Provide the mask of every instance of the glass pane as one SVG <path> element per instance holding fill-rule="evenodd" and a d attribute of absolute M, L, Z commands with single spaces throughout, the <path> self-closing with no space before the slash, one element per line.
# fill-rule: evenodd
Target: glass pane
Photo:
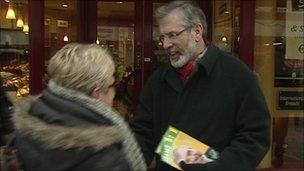
<path fill-rule="evenodd" d="M 234 0 L 233 3 L 233 9 L 232 11 L 233 19 L 232 40 L 232 51 L 233 55 L 238 56 L 239 56 L 239 48 L 240 32 L 240 22 L 239 24 L 240 18 L 240 0 Z"/>
<path fill-rule="evenodd" d="M 159 35 L 158 25 L 154 17 L 153 19 L 153 40 L 152 47 L 153 55 L 155 58 L 156 59 L 152 61 L 156 61 L 156 67 L 162 63 L 168 62 L 169 60 L 169 58 L 166 53 L 158 39 Z M 153 14 L 154 14 L 156 9 L 166 3 L 153 3 Z"/>
<path fill-rule="evenodd" d="M 44 43 L 45 51 L 45 67 L 47 64 L 49 59 L 61 48 L 68 43 L 72 42 L 76 42 L 77 38 L 77 12 L 78 14 L 77 7 L 77 1 L 75 0 L 62 1 L 52 0 L 45 0 L 45 18 L 44 22 L 45 32 L 45 39 Z M 46 85 L 47 81 L 47 75 L 45 75 L 44 82 Z"/>
<path fill-rule="evenodd" d="M 134 64 L 133 59 L 134 53 L 133 55 L 134 31 L 134 2 L 98 2 L 98 14 L 97 43 L 106 48 L 111 52 L 117 65 L 121 65 L 125 68 L 133 69 Z"/>
<path fill-rule="evenodd" d="M 304 71 L 303 67 L 304 59 L 302 47 L 304 46 L 304 27 L 303 23 L 304 17 L 304 6 L 297 0 L 276 0 L 270 1 L 256 0 L 255 29 L 255 40 L 254 69 L 257 74 L 268 103 L 271 112 L 274 119 L 273 125 L 272 152 L 272 157 L 273 165 L 275 168 L 304 170 L 304 159 L 303 146 L 304 142 L 303 133 L 303 120 L 304 112 L 303 114 L 304 105 L 303 101 L 304 97 L 303 84 Z"/>
<path fill-rule="evenodd" d="M 218 1 L 213 1 L 213 18 L 214 16 L 213 25 L 213 43 L 217 46 L 222 50 L 224 51 L 235 55 L 238 56 L 239 52 L 239 25 L 240 5 L 240 1 L 238 0 L 216 0 Z"/>
<path fill-rule="evenodd" d="M 1 77 L 5 80 L 3 85 L 7 93 L 13 101 L 17 98 L 27 95 L 29 92 L 29 75 L 28 52 L 29 45 L 28 28 L 28 5 L 27 0 L 15 0 L 8 2 L 4 1 L 0 1 L 0 61 L 0 71 Z"/>
<path fill-rule="evenodd" d="M 134 79 L 131 73 L 134 69 L 134 26 L 135 4 L 134 2 L 128 2 L 114 1 L 108 2 L 102 1 L 98 1 L 98 9 L 97 7 L 98 14 L 97 37 L 96 43 L 103 47 L 108 49 L 112 55 L 116 64 L 116 80 L 120 83 L 116 90 L 116 95 L 114 103 L 114 106 L 119 112 L 127 117 L 129 117 L 131 111 L 129 109 L 133 107 L 133 103 L 129 96 L 132 96 L 133 92 L 132 92 L 134 85 Z"/>
<path fill-rule="evenodd" d="M 274 151 L 273 152 L 273 163 L 274 167 L 281 168 L 285 168 L 296 169 L 300 170 L 304 169 L 304 161 L 303 163 L 304 156 L 303 152 L 304 126 L 304 117 L 295 117 L 291 118 L 287 117 L 281 118 L 274 118 L 273 147 Z"/>

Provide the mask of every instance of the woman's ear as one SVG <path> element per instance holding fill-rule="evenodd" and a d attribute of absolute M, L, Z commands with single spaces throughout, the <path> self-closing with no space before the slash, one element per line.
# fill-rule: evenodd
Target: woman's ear
<path fill-rule="evenodd" d="M 91 97 L 96 99 L 100 99 L 102 91 L 99 87 L 95 87 L 97 88 L 94 88 L 90 95 Z"/>
<path fill-rule="evenodd" d="M 90 95 L 90 97 L 100 101 L 109 106 L 112 106 L 113 105 L 113 101 L 115 96 L 115 88 L 111 87 L 113 88 L 109 88 L 105 90 L 104 90 L 100 88 L 94 88 Z"/>

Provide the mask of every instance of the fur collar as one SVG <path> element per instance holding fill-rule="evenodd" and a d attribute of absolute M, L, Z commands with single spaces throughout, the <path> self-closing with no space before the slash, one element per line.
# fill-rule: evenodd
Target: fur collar
<path fill-rule="evenodd" d="M 46 123 L 33 116 L 29 115 L 28 112 L 32 104 L 37 97 L 30 96 L 22 99 L 16 102 L 16 106 L 15 111 L 13 117 L 15 126 L 17 131 L 27 135 L 44 143 L 47 147 L 52 148 L 61 148 L 65 149 L 74 148 L 83 148 L 90 147 L 97 151 L 102 149 L 107 146 L 121 141 L 117 129 L 112 126 L 102 126 L 80 127 L 67 127 L 49 124 Z"/>

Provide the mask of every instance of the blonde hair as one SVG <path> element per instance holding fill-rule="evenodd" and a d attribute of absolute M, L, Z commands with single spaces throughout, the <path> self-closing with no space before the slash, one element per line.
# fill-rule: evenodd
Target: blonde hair
<path fill-rule="evenodd" d="M 72 43 L 65 46 L 61 49 L 50 59 L 48 67 L 48 72 L 50 79 L 59 85 L 63 87 L 71 89 L 82 92 L 86 94 L 90 94 L 94 88 L 98 87 L 102 89 L 102 90 L 106 90 L 111 83 L 111 80 L 114 73 L 115 68 L 113 60 L 108 51 L 102 48 L 95 44 L 86 44 Z"/>

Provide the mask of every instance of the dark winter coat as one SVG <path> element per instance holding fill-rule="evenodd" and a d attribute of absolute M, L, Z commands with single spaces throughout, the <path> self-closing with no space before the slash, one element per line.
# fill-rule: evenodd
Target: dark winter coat
<path fill-rule="evenodd" d="M 112 127 L 112 123 L 100 114 L 95 113 L 77 102 L 62 98 L 48 90 L 45 90 L 42 95 L 36 99 L 28 98 L 19 103 L 14 118 L 17 131 L 17 136 L 16 145 L 24 165 L 24 170 L 41 170 L 45 171 L 66 170 L 77 170 L 81 171 L 88 170 L 130 170 L 130 166 L 121 150 L 121 144 L 116 130 Z"/>
<path fill-rule="evenodd" d="M 11 120 L 13 111 L 13 105 L 6 95 L 4 90 L 2 78 L 0 78 L 0 136 L 11 133 L 14 129 L 13 124 Z"/>
<path fill-rule="evenodd" d="M 270 115 L 262 92 L 254 74 L 237 58 L 226 54 L 214 46 L 210 46 L 203 57 L 199 60 L 197 69 L 190 77 L 187 83 L 183 85 L 175 69 L 168 64 L 161 66 L 149 79 L 142 93 L 137 112 L 130 124 L 135 133 L 144 153 L 146 161 L 149 163 L 154 155 L 154 151 L 166 129 L 170 125 L 186 133 L 220 152 L 220 157 L 217 161 L 208 163 L 204 165 L 182 165 L 183 170 L 254 170 L 263 158 L 270 146 Z M 159 156 L 156 156 L 156 170 L 173 170 L 175 169 L 160 161 Z"/>

